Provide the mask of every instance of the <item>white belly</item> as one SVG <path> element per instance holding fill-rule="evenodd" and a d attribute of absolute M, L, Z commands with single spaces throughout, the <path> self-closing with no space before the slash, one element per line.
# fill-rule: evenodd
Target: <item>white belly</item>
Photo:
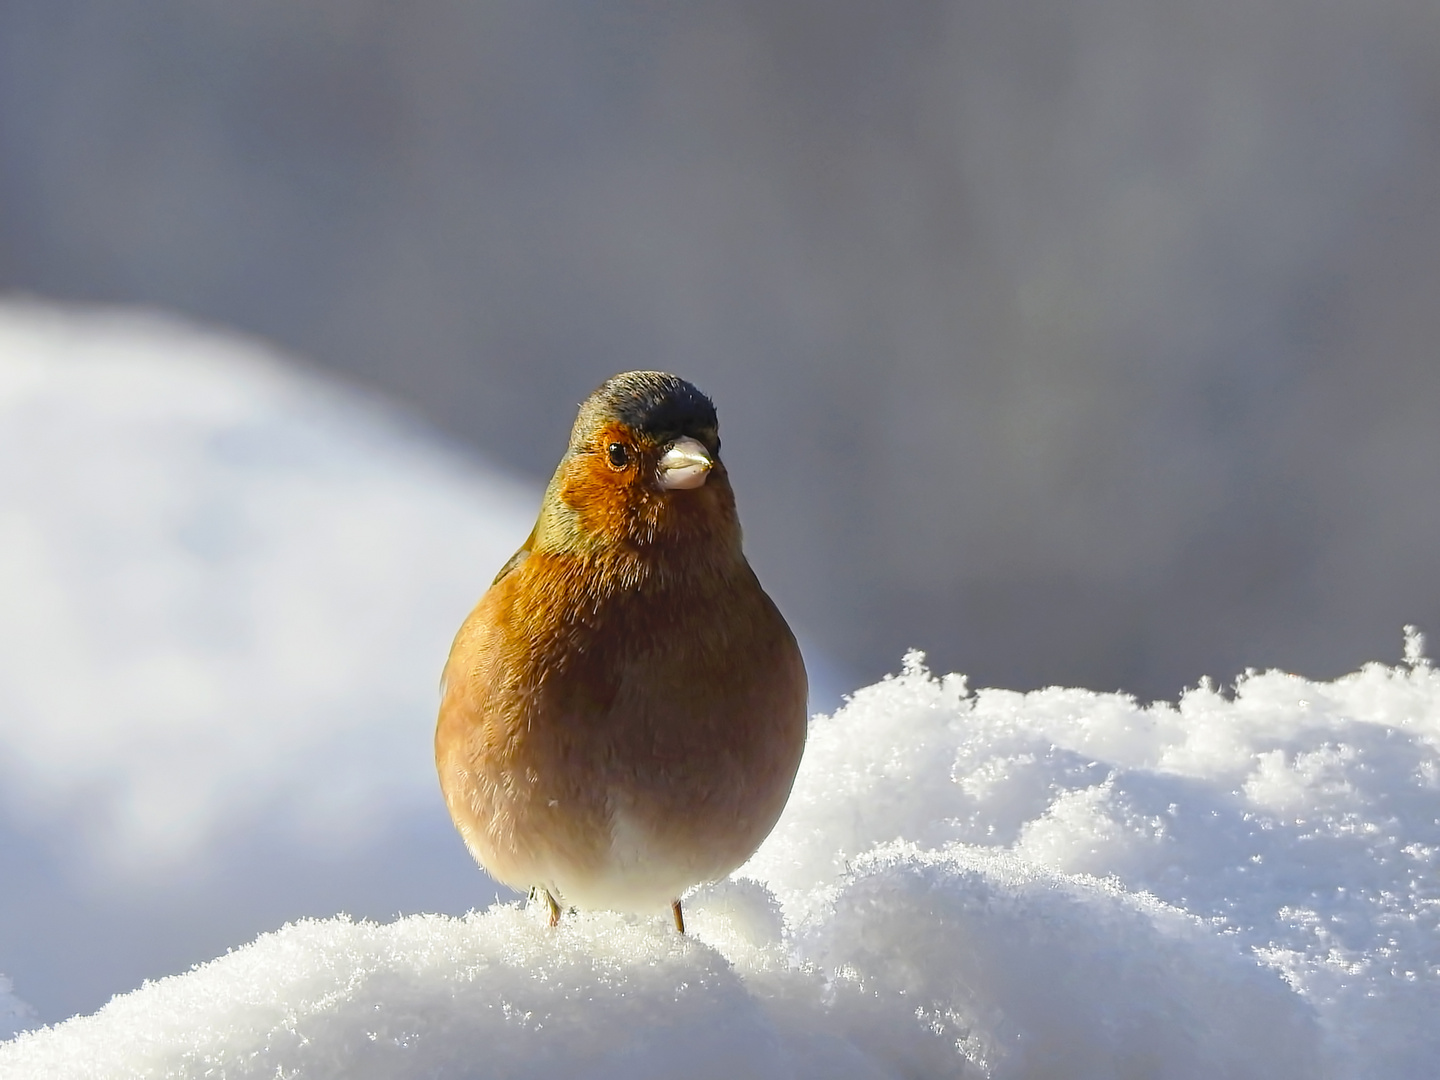
<path fill-rule="evenodd" d="M 603 909 L 648 913 L 664 910 L 690 886 L 723 877 L 734 867 L 717 865 L 712 853 L 701 851 L 676 852 L 672 846 L 661 844 L 640 820 L 620 809 L 611 814 L 611 839 L 608 852 L 594 868 L 551 866 L 552 883 L 565 904 L 584 909 Z"/>

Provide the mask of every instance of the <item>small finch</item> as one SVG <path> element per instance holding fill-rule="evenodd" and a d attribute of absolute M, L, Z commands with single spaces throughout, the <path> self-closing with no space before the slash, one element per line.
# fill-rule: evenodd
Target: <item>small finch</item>
<path fill-rule="evenodd" d="M 797 641 L 744 558 L 733 493 L 722 461 L 715 406 L 694 385 L 668 373 L 631 371 L 608 380 L 584 401 L 530 537 L 503 568 L 458 633 L 445 668 L 436 742 L 437 769 L 448 809 L 471 853 L 495 879 L 546 903 L 553 926 L 565 907 L 649 912 L 670 905 L 676 928 L 684 932 L 680 896 L 690 885 L 720 879 L 747 860 L 775 825 L 791 789 L 805 741 L 807 680 Z"/>

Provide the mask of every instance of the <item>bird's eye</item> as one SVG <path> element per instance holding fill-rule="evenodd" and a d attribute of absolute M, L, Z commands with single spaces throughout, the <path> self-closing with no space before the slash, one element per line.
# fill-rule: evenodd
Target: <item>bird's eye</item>
<path fill-rule="evenodd" d="M 607 449 L 607 454 L 610 465 L 619 471 L 624 469 L 630 464 L 630 455 L 629 450 L 624 444 L 616 442 L 609 445 Z"/>

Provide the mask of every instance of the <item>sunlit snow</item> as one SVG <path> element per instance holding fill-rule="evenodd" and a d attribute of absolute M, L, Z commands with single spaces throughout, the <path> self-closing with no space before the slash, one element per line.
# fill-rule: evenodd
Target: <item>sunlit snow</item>
<path fill-rule="evenodd" d="M 277 809 L 325 839 L 345 838 L 356 820 L 431 787 L 426 715 L 411 706 L 430 697 L 451 629 L 482 587 L 483 567 L 501 564 L 528 530 L 537 495 L 502 477 L 452 465 L 377 405 L 292 370 L 256 344 L 141 313 L 83 312 L 12 303 L 0 310 L 0 618 L 0 795 L 9 813 L 71 819 L 76 841 L 116 870 L 147 874 L 157 865 L 200 856 L 217 830 Z M 314 762 L 322 754 L 332 767 L 324 783 L 315 783 Z"/>
<path fill-rule="evenodd" d="M 988 1078 L 999 1080 L 1432 1077 L 1440 1045 L 1440 680 L 1417 632 L 1397 631 L 1397 658 L 1324 683 L 1277 672 L 1247 673 L 1223 689 L 1205 680 L 1171 704 L 1074 689 L 972 690 L 961 675 L 933 675 L 913 653 L 896 676 L 860 690 L 835 714 L 816 717 L 794 796 L 774 834 L 735 880 L 702 888 L 686 900 L 690 936 L 677 936 L 665 920 L 592 913 L 568 916 L 556 930 L 516 904 L 499 904 L 463 917 L 417 915 L 382 924 L 338 918 L 296 921 L 197 969 L 136 988 L 95 1013 L 0 1042 L 0 1077 L 431 1078 L 533 1077 Z M 386 713 L 406 691 L 381 670 L 372 702 L 354 702 L 325 674 L 380 632 L 354 588 L 431 593 L 434 573 L 366 583 L 365 566 L 435 558 L 386 525 L 413 491 L 442 522 L 462 489 L 437 480 L 433 457 L 396 458 L 379 488 L 349 474 L 358 430 L 352 405 L 327 429 L 273 422 L 296 393 L 292 377 L 253 367 L 254 398 L 212 394 L 179 363 L 152 365 L 157 398 L 193 384 L 195 425 L 146 424 L 134 387 L 107 386 L 104 368 L 75 363 L 69 387 L 0 368 L 1 439 L 70 463 L 55 475 L 80 474 L 130 555 L 98 597 L 43 590 L 110 552 L 62 521 L 45 533 L 14 506 L 40 498 L 12 473 L 0 515 L 0 574 L 27 619 L 0 619 L 0 775 L 10 812 L 75 820 L 78 843 L 151 873 L 203 847 L 215 820 L 285 808 L 322 834 L 338 813 L 351 828 L 370 792 L 410 788 L 377 766 L 377 753 L 411 761 Z M 188 616 L 185 574 L 227 565 L 233 535 L 250 545 L 220 603 L 227 630 L 213 637 Z M 301 781 L 311 745 L 344 747 L 347 730 L 375 743 L 354 757 L 353 786 L 319 798 Z M 245 463 L 275 453 L 332 477 L 333 501 L 247 483 Z M 22 986 L 0 979 L 0 1036 L 35 1023 Z M 257 500 L 276 500 L 306 528 L 267 535 Z M 152 478 L 157 459 L 183 478 L 198 457 L 208 462 L 204 486 Z M 129 425 L 102 461 L 84 451 L 105 424 Z M 216 727 L 177 749 L 170 736 L 198 711 Z M 79 641 L 98 672 L 75 677 L 60 646 Z M 126 448 L 166 439 L 144 468 L 127 468 Z M 296 582 L 318 582 L 326 605 L 295 602 Z M 229 490 L 206 496 L 228 455 L 236 462 Z M 56 425 L 33 400 L 41 384 L 52 387 Z M 194 774 L 215 754 L 231 765 L 209 781 Z M 286 712 L 264 680 L 288 672 Z M 84 719 L 110 709 L 115 729 L 92 730 Z M 21 579 L 13 569 L 40 561 L 52 572 Z M 83 424 L 60 401 L 87 401 Z M 517 492 L 516 519 L 532 505 Z"/>
<path fill-rule="evenodd" d="M 293 924 L 209 965 L 122 996 L 98 1013 L 0 1045 L 0 1076 L 437 1077 L 579 1076 L 850 1077 L 1426 1077 L 1436 1058 L 1440 811 L 1440 680 L 1411 637 L 1408 660 L 1321 684 L 1274 672 L 1243 677 L 1233 695 L 1202 687 L 1170 705 L 1074 690 L 968 692 L 961 677 L 933 678 L 913 656 L 899 676 L 860 691 L 836 716 L 817 717 L 793 800 L 776 831 L 738 880 L 702 889 L 689 900 L 693 937 L 679 938 L 664 921 L 597 913 L 568 917 L 557 931 L 512 904 L 464 917 L 415 916 L 383 926 L 340 919 Z"/>
<path fill-rule="evenodd" d="M 463 851 L 439 801 L 430 748 L 440 665 L 456 625 L 531 526 L 540 492 L 450 448 L 388 405 L 298 367 L 259 342 L 146 312 L 0 301 L 0 968 L 46 1020 L 95 1009 L 112 994 L 187 967 L 300 914 L 464 909 L 496 894 Z"/>

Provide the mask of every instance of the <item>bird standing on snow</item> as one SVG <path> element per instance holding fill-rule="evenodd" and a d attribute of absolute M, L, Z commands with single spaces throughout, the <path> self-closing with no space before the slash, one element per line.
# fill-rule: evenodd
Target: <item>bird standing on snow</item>
<path fill-rule="evenodd" d="M 436 741 L 437 769 L 448 808 L 471 853 L 498 881 L 546 901 L 553 927 L 563 906 L 650 911 L 670 903 L 677 929 L 684 932 L 679 896 L 692 884 L 719 879 L 743 863 L 769 833 L 788 798 L 805 740 L 807 680 L 795 638 L 744 558 L 732 490 L 719 455 L 718 423 L 712 402 L 689 382 L 661 372 L 629 372 L 606 381 L 581 406 L 567 450 L 546 490 L 536 526 L 461 627 L 446 664 Z"/>

